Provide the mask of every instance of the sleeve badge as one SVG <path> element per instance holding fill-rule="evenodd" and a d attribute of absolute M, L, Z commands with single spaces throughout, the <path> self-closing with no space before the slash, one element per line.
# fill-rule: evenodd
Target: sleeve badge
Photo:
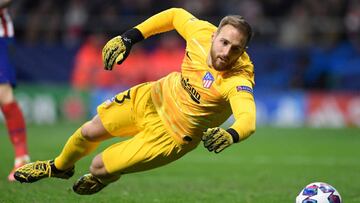
<path fill-rule="evenodd" d="M 243 91 L 247 92 L 251 94 L 253 94 L 253 89 L 251 87 L 245 86 L 236 86 L 237 93 L 238 92 Z"/>

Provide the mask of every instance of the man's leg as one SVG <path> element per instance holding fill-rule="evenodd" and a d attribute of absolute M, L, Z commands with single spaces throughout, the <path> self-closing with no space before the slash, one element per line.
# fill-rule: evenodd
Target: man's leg
<path fill-rule="evenodd" d="M 132 138 L 121 142 L 116 143 L 107 148 L 93 159 L 90 169 L 90 173 L 82 176 L 74 183 L 73 188 L 74 192 L 81 195 L 90 195 L 98 192 L 110 183 L 111 183 L 119 179 L 121 175 L 131 173 L 149 170 L 168 164 L 178 159 L 196 147 L 197 143 L 190 144 L 186 146 L 182 146 L 176 143 L 174 139 L 165 129 L 161 123 L 160 118 L 149 122 L 148 123 L 149 127 Z"/>
<path fill-rule="evenodd" d="M 105 127 L 113 134 L 117 135 L 121 133 L 135 135 L 130 139 L 119 142 L 112 145 L 107 148 L 100 154 L 95 157 L 90 168 L 90 173 L 83 176 L 78 179 L 73 186 L 74 192 L 83 195 L 90 195 L 98 192 L 110 183 L 115 181 L 120 178 L 120 175 L 148 170 L 156 168 L 172 162 L 178 159 L 188 152 L 195 148 L 198 142 L 185 146 L 178 144 L 166 129 L 154 106 L 153 106 L 150 93 L 152 82 L 134 87 L 129 90 L 117 95 L 115 99 L 108 103 L 105 103 L 98 108 L 98 112 L 104 122 Z M 122 114 L 117 113 L 122 111 Z M 126 117 L 125 115 L 131 115 Z"/>
<path fill-rule="evenodd" d="M 68 140 L 59 156 L 54 159 L 56 160 L 39 161 L 25 165 L 17 170 L 14 175 L 15 179 L 21 182 L 29 182 L 27 183 L 35 182 L 43 178 L 50 177 L 54 177 L 66 179 L 70 178 L 74 173 L 74 166 L 77 161 L 83 157 L 94 151 L 99 144 L 99 142 L 112 137 L 105 129 L 102 124 L 98 116 L 95 116 L 92 120 L 86 123 L 76 131 L 74 133 Z"/>
<path fill-rule="evenodd" d="M 55 165 L 57 169 L 61 170 L 65 170 L 71 168 L 75 163 L 77 161 L 83 157 L 94 151 L 101 141 L 108 139 L 112 137 L 105 129 L 100 120 L 98 116 L 95 116 L 91 121 L 86 123 L 73 134 L 69 139 L 65 145 L 60 155 L 55 158 Z"/>
<path fill-rule="evenodd" d="M 10 173 L 8 177 L 9 182 L 15 180 L 13 176 L 16 169 L 24 165 L 30 161 L 30 156 L 29 158 L 28 152 L 26 136 L 26 127 L 24 118 L 21 110 L 13 95 L 12 87 L 8 84 L 0 84 L 0 108 L 3 113 L 8 131 L 9 136 L 15 152 L 15 156 L 14 167 Z"/>

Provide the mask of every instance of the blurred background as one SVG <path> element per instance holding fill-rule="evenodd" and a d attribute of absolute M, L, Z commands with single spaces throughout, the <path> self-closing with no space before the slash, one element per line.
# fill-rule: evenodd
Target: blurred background
<path fill-rule="evenodd" d="M 354 0 L 230 0 L 226 1 L 206 0 L 179 0 L 171 1 L 149 0 L 66 0 L 62 1 L 48 0 L 15 0 L 9 10 L 14 21 L 16 42 L 12 51 L 12 57 L 17 74 L 18 84 L 16 95 L 23 109 L 28 123 L 45 124 L 54 124 L 60 121 L 84 121 L 94 115 L 97 105 L 119 92 L 139 83 L 158 79 L 171 71 L 178 71 L 184 54 L 185 43 L 176 32 L 172 32 L 155 36 L 134 46 L 130 55 L 123 65 L 116 67 L 113 72 L 104 71 L 101 59 L 101 50 L 106 41 L 141 22 L 152 15 L 171 7 L 183 7 L 199 18 L 217 25 L 223 16 L 230 14 L 238 14 L 244 16 L 253 27 L 255 34 L 248 51 L 255 66 L 256 83 L 255 92 L 258 125 L 271 125 L 285 127 L 311 126 L 318 127 L 342 127 L 347 126 L 360 127 L 360 0 Z"/>

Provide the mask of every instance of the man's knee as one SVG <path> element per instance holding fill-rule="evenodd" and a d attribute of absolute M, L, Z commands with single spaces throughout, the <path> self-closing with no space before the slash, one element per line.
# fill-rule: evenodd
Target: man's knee
<path fill-rule="evenodd" d="M 83 137 L 90 141 L 101 141 L 111 137 L 102 124 L 102 123 L 99 117 L 97 116 L 95 116 L 92 120 L 87 122 L 82 126 L 81 131 Z"/>
<path fill-rule="evenodd" d="M 83 137 L 90 141 L 94 138 L 92 137 L 94 137 L 92 132 L 93 132 L 94 125 L 90 122 L 92 121 L 89 121 L 85 123 L 81 128 L 81 133 Z"/>
<path fill-rule="evenodd" d="M 101 180 L 102 183 L 107 184 L 108 184 L 117 180 L 120 178 L 120 173 L 116 173 L 110 174 L 106 169 L 104 163 L 102 159 L 102 154 L 98 154 L 93 160 L 91 165 L 90 168 L 90 173 Z"/>
<path fill-rule="evenodd" d="M 103 163 L 101 154 L 99 154 L 93 158 L 90 168 L 91 175 L 92 174 L 97 177 L 103 177 L 109 174 L 108 173 L 107 171 L 106 171 L 104 163 Z"/>
<path fill-rule="evenodd" d="M 12 88 L 10 84 L 0 84 L 0 105 L 2 105 L 10 103 L 14 101 L 15 101 L 15 100 Z"/>

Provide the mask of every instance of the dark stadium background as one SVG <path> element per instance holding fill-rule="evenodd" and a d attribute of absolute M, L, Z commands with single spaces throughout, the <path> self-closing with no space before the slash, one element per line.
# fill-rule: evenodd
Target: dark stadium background
<path fill-rule="evenodd" d="M 0 179 L 1 200 L 19 202 L 27 200 L 27 194 L 32 196 L 31 201 L 36 202 L 50 200 L 55 202 L 70 201 L 84 202 L 93 201 L 114 201 L 118 198 L 126 202 L 293 202 L 300 189 L 311 181 L 327 181 L 338 189 L 348 202 L 360 202 L 359 174 L 360 114 L 360 0 L 230 0 L 226 1 L 206 0 L 66 0 L 62 1 L 48 0 L 15 0 L 10 9 L 14 21 L 16 41 L 12 50 L 12 57 L 17 74 L 18 84 L 15 92 L 23 110 L 29 127 L 29 147 L 33 159 L 47 159 L 56 155 L 71 132 L 94 113 L 97 105 L 122 90 L 144 81 L 155 80 L 179 68 L 184 52 L 184 41 L 174 32 L 154 36 L 134 46 L 126 62 L 111 72 L 103 71 L 101 63 L 101 48 L 108 39 L 119 34 L 156 13 L 171 7 L 185 8 L 199 18 L 217 24 L 225 14 L 238 14 L 244 16 L 254 28 L 254 37 L 248 50 L 255 67 L 255 97 L 257 105 L 257 133 L 247 141 L 217 157 L 199 149 L 190 157 L 166 168 L 147 173 L 124 178 L 125 183 L 120 182 L 113 188 L 104 191 L 106 198 L 100 194 L 94 199 L 83 199 L 73 194 L 64 193 L 71 183 L 46 181 L 32 187 L 3 183 L 12 163 L 12 157 L 1 115 L 0 122 L 1 154 L 5 156 Z M 80 163 L 77 177 L 87 170 L 89 158 Z M 186 174 L 187 166 L 197 164 L 199 168 L 191 170 L 193 175 Z M 168 188 L 160 196 L 157 192 L 156 181 L 161 189 Z M 142 195 L 135 197 L 138 190 L 137 182 L 141 184 L 140 188 Z M 19 190 L 29 192 L 14 198 Z M 209 169 L 214 182 L 205 175 Z M 225 178 L 223 174 L 231 174 L 233 178 Z M 56 187 L 49 192 L 48 184 Z M 42 190 L 56 195 L 43 194 Z M 184 197 L 176 192 L 189 194 Z M 207 195 L 205 187 L 212 193 Z M 215 163 L 223 163 L 224 167 Z M 231 119 L 224 126 L 229 125 Z"/>
<path fill-rule="evenodd" d="M 265 1 L 254 0 L 230 1 L 200 0 L 196 1 L 122 0 L 112 1 L 86 0 L 57 1 L 53 0 L 41 1 L 30 1 L 20 0 L 13 3 L 11 11 L 15 25 L 17 42 L 13 51 L 13 57 L 19 83 L 18 94 L 24 98 L 22 103 L 29 121 L 34 120 L 38 123 L 62 120 L 79 120 L 87 118 L 94 113 L 95 106 L 117 92 L 144 81 L 155 80 L 174 70 L 178 70 L 183 56 L 184 43 L 176 33 L 158 35 L 136 45 L 127 61 L 112 72 L 102 71 L 100 56 L 101 47 L 108 39 L 119 34 L 159 11 L 172 7 L 183 7 L 199 18 L 209 21 L 217 25 L 222 16 L 229 14 L 241 14 L 253 25 L 255 35 L 248 51 L 255 65 L 256 82 L 255 95 L 258 105 L 258 124 L 293 126 L 299 126 L 306 124 L 312 126 L 360 126 L 360 103 L 359 99 L 360 85 L 360 26 L 359 1 L 354 0 L 310 1 L 312 0 L 290 1 L 275 0 Z M 34 101 L 43 100 L 54 113 L 45 118 L 35 113 Z M 59 88 L 68 93 L 64 97 L 56 96 Z M 22 90 L 29 88 L 35 91 Z M 70 87 L 70 92 L 65 91 Z"/>

